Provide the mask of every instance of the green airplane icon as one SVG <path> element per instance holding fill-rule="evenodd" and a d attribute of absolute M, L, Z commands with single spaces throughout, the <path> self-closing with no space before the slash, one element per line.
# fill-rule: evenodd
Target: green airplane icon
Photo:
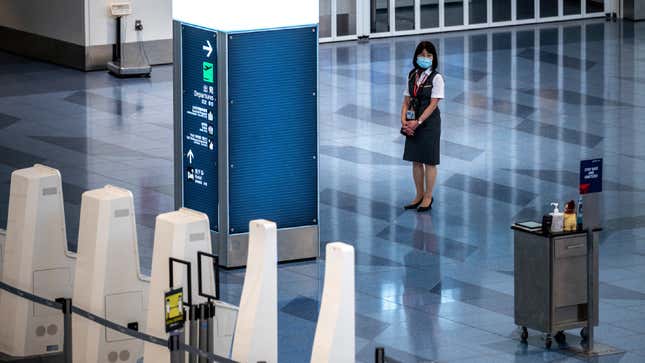
<path fill-rule="evenodd" d="M 203 62 L 203 80 L 206 82 L 213 83 L 214 81 L 214 66 L 212 63 L 208 62 Z"/>

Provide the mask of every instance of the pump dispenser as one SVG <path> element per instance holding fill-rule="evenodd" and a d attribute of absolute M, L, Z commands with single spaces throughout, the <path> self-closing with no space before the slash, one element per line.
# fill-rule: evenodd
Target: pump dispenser
<path fill-rule="evenodd" d="M 551 229 L 551 232 L 555 233 L 557 232 L 561 232 L 563 231 L 564 221 L 564 215 L 559 209 L 559 204 L 554 202 L 550 204 L 555 208 L 551 214 L 553 218 Z"/>

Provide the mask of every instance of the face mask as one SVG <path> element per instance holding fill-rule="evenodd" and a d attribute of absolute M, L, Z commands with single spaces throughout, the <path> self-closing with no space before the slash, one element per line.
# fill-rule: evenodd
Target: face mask
<path fill-rule="evenodd" d="M 417 60 L 417 64 L 422 68 L 426 69 L 431 67 L 433 62 L 433 59 L 420 56 L 418 56 L 416 60 Z"/>

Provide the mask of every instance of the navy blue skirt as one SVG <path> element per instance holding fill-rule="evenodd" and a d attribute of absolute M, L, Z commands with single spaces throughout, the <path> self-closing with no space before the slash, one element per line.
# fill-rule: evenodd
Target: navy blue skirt
<path fill-rule="evenodd" d="M 423 122 L 421 126 L 416 129 L 414 136 L 406 136 L 405 146 L 403 159 L 412 162 L 417 162 L 429 165 L 440 165 L 441 121 L 440 110 L 437 108 L 428 119 Z"/>

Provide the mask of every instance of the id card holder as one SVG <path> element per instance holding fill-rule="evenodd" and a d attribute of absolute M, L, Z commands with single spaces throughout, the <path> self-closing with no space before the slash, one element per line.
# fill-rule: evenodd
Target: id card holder
<path fill-rule="evenodd" d="M 414 120 L 415 118 L 415 111 L 413 110 L 408 110 L 406 113 L 406 119 L 409 120 Z"/>

